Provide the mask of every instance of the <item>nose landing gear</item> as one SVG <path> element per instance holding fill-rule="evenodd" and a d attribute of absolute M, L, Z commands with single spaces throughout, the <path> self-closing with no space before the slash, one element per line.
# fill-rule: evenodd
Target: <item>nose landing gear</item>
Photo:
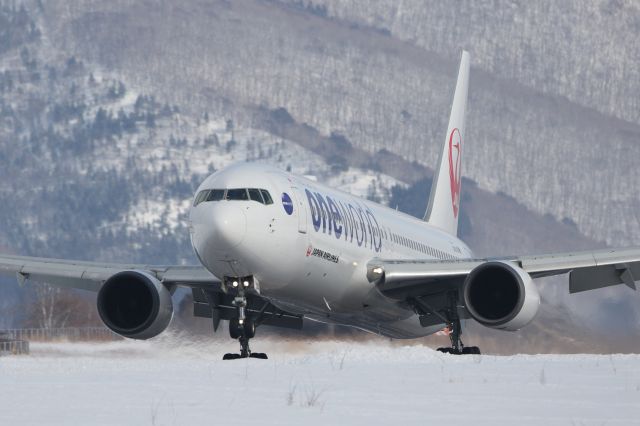
<path fill-rule="evenodd" d="M 228 281 L 227 289 L 237 291 L 237 295 L 234 299 L 232 304 L 236 307 L 237 314 L 237 318 L 234 318 L 229 321 L 229 333 L 231 338 L 238 339 L 240 346 L 240 353 L 228 353 L 223 356 L 223 360 L 230 360 L 244 358 L 268 359 L 266 353 L 251 352 L 249 345 L 249 340 L 254 337 L 259 318 L 255 319 L 246 316 L 247 297 L 244 292 L 253 286 L 253 280 L 248 278 L 242 279 L 235 278 Z"/>

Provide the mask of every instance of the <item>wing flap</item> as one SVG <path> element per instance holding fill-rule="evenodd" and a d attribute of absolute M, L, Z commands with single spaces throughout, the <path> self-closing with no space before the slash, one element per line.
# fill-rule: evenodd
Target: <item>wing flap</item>
<path fill-rule="evenodd" d="M 624 284 L 634 290 L 636 289 L 635 281 L 640 279 L 640 262 L 631 263 L 613 264 L 589 267 L 572 270 L 570 274 L 570 293 L 574 293 L 597 289 L 615 285 Z"/>
<path fill-rule="evenodd" d="M 595 251 L 566 253 L 551 254 L 515 257 L 510 259 L 520 263 L 523 269 L 535 277 L 565 273 L 575 269 L 609 265 L 640 262 L 640 248 L 625 248 L 623 249 L 607 249 Z"/>

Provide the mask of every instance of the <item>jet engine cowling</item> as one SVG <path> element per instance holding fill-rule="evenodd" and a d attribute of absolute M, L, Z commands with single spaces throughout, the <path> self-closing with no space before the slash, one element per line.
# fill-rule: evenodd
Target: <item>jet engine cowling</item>
<path fill-rule="evenodd" d="M 170 292 L 159 280 L 147 272 L 135 270 L 118 272 L 105 282 L 98 293 L 97 306 L 100 317 L 107 327 L 116 333 L 128 338 L 145 340 L 156 336 L 166 329 L 173 316 L 173 308 Z"/>
<path fill-rule="evenodd" d="M 479 265 L 470 273 L 465 281 L 463 293 L 466 307 L 471 316 L 482 325 L 493 328 L 512 331 L 518 330 L 533 320 L 539 308 L 540 298 L 537 288 L 529 274 L 513 263 L 498 261 L 491 261 Z"/>

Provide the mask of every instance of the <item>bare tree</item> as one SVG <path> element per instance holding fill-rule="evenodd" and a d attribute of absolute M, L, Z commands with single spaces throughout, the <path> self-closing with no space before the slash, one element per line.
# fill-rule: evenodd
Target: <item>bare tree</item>
<path fill-rule="evenodd" d="M 33 290 L 30 294 L 30 303 L 27 309 L 27 315 L 24 325 L 28 327 L 35 327 L 47 329 L 68 327 L 101 325 L 101 323 L 96 312 L 95 303 L 92 303 L 92 298 L 84 297 L 75 291 L 71 290 L 38 283 L 33 285 Z"/>

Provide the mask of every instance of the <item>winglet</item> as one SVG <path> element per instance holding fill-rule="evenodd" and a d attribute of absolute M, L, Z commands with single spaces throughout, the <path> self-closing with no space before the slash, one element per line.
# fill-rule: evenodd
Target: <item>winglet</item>
<path fill-rule="evenodd" d="M 452 107 L 444 145 L 442 149 L 438 166 L 434 177 L 428 206 L 424 218 L 428 223 L 438 227 L 453 235 L 457 235 L 460 202 L 462 153 L 465 134 L 465 119 L 470 62 L 470 57 L 468 51 L 463 51 L 461 59 Z"/>

